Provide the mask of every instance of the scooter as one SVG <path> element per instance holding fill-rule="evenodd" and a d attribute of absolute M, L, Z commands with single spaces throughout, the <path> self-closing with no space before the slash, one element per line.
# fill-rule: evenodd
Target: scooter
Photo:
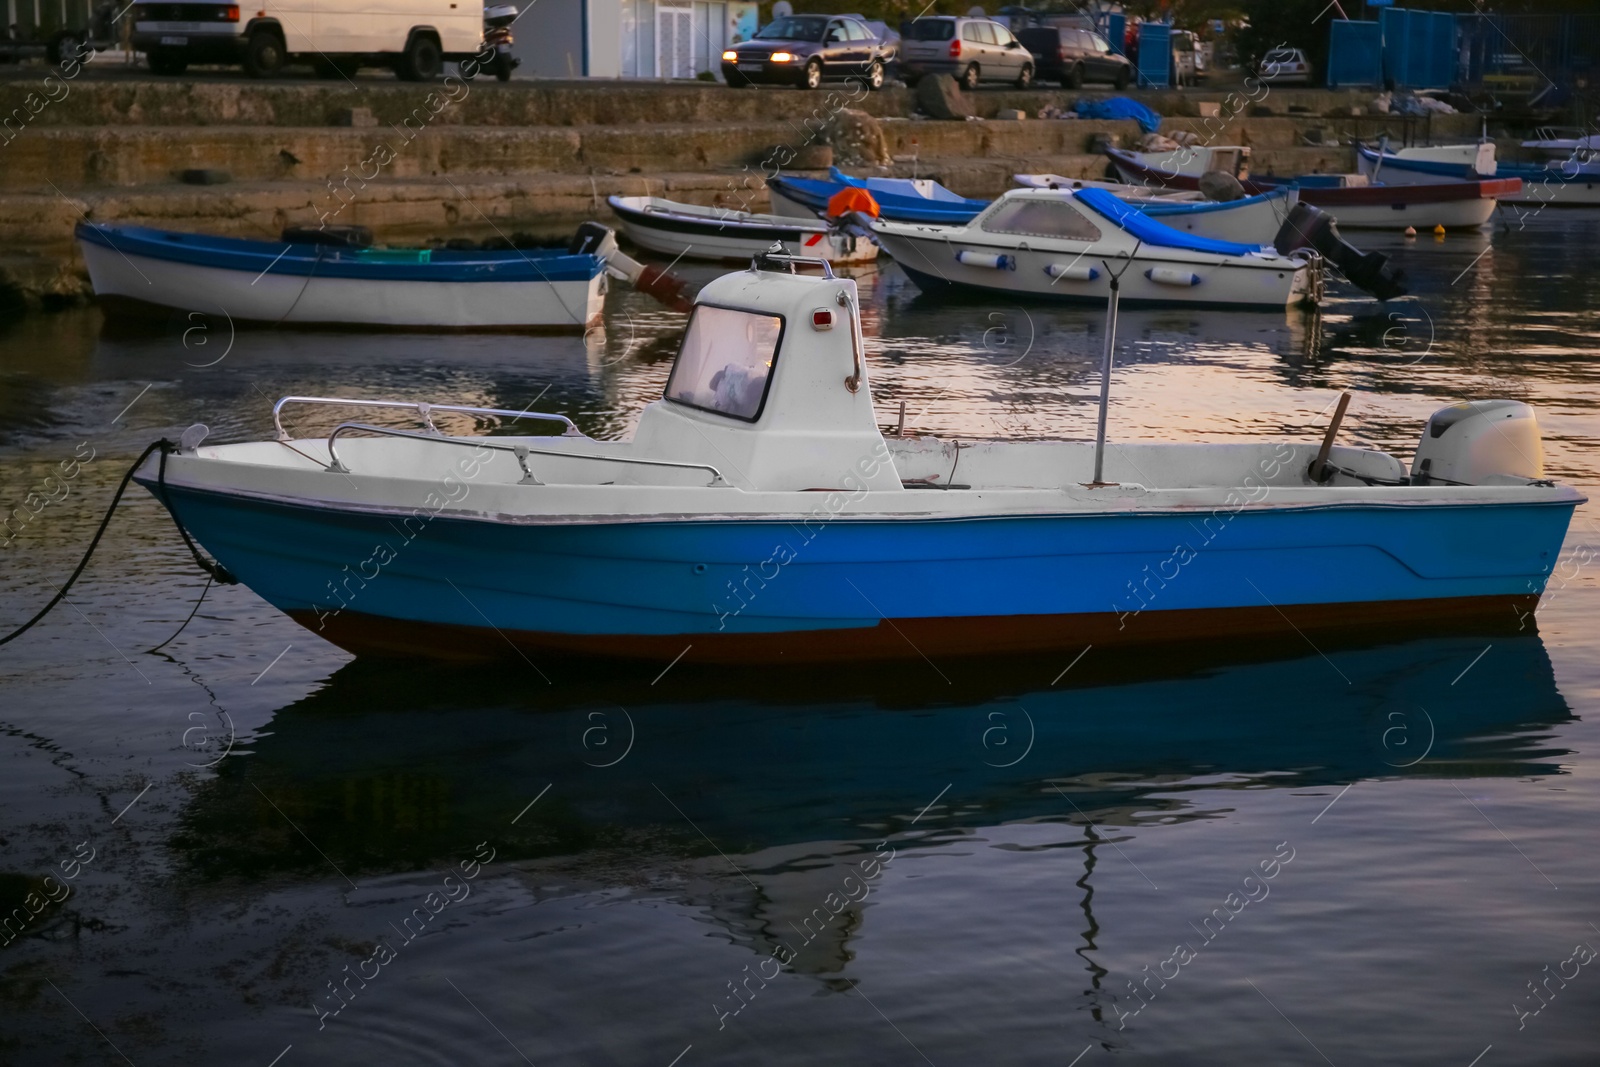
<path fill-rule="evenodd" d="M 485 29 L 484 36 L 484 51 L 493 50 L 493 60 L 485 65 L 493 71 L 497 79 L 503 82 L 510 80 L 514 68 L 520 65 L 520 60 L 511 54 L 513 39 L 510 27 L 518 16 L 518 9 L 513 5 L 497 5 L 485 7 L 484 16 Z"/>

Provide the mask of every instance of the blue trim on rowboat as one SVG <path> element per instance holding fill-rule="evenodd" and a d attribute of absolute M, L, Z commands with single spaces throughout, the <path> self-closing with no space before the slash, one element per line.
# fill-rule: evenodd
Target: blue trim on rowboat
<path fill-rule="evenodd" d="M 1544 183 L 1577 184 L 1591 185 L 1600 183 L 1600 171 L 1582 171 L 1569 175 L 1562 169 L 1564 165 L 1546 166 L 1500 162 L 1497 165 L 1496 178 L 1519 178 L 1527 184 L 1537 182 Z"/>
<path fill-rule="evenodd" d="M 927 179 L 925 188 L 932 194 L 926 197 L 913 179 L 889 178 L 856 178 L 830 165 L 829 174 L 830 180 L 846 185 L 867 190 L 876 194 L 881 191 L 890 195 L 911 197 L 921 200 L 958 206 L 988 205 L 988 201 L 965 198 L 931 179 Z"/>
<path fill-rule="evenodd" d="M 588 254 L 572 255 L 560 248 L 498 251 L 429 249 L 426 261 L 395 260 L 396 252 L 239 239 L 126 225 L 80 222 L 74 230 L 77 238 L 121 253 L 211 269 L 237 271 L 255 276 L 267 272 L 279 275 L 390 281 L 441 282 L 587 282 L 605 269 L 599 258 Z"/>
<path fill-rule="evenodd" d="M 1566 174 L 1560 166 L 1498 162 L 1493 179 L 1519 178 L 1525 182 L 1560 183 L 1594 183 L 1600 180 L 1600 174 Z M 1468 164 L 1447 164 L 1430 161 L 1405 159 L 1386 154 L 1383 158 L 1383 167 L 1421 173 L 1457 180 L 1472 181 L 1487 180 L 1479 175 Z M 1357 148 L 1368 161 L 1376 161 L 1379 154 L 1375 151 L 1362 146 Z"/>
<path fill-rule="evenodd" d="M 726 218 L 692 216 L 667 210 L 643 211 L 621 203 L 622 198 L 614 195 L 608 198 L 608 204 L 619 219 L 649 230 L 707 237 L 798 243 L 826 230 L 820 222 L 812 223 L 796 218 L 790 226 L 753 222 L 730 210 Z"/>
<path fill-rule="evenodd" d="M 968 222 L 989 205 L 986 201 L 950 202 L 867 190 L 878 204 L 881 218 L 892 221 L 956 225 Z M 825 212 L 830 198 L 849 186 L 836 182 L 787 176 L 768 178 L 768 186 L 818 212 Z"/>
<path fill-rule="evenodd" d="M 1238 256 L 1261 252 L 1261 247 L 1203 237 L 1174 229 L 1145 214 L 1139 209 L 1120 200 L 1105 190 L 1088 188 L 1073 192 L 1076 199 L 1148 245 L 1177 248 L 1211 254 Z"/>
<path fill-rule="evenodd" d="M 1384 165 L 1418 174 L 1431 174 L 1437 178 L 1453 179 L 1453 181 L 1478 181 L 1489 176 L 1477 173 L 1470 163 L 1441 163 L 1436 160 L 1407 160 L 1394 155 L 1379 154 L 1378 150 L 1359 144 L 1355 148 L 1368 163 L 1376 163 L 1381 155 Z M 1383 171 L 1378 171 L 1380 177 Z"/>

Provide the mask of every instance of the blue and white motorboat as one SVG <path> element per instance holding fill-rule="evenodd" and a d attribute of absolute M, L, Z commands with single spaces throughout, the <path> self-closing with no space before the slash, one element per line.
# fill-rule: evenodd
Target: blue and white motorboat
<path fill-rule="evenodd" d="M 510 248 L 502 250 L 396 249 L 366 247 L 348 237 L 353 228 L 293 231 L 279 242 L 230 238 L 120 224 L 80 222 L 75 231 L 98 300 L 108 314 L 167 315 L 174 311 L 224 315 L 237 324 L 266 324 L 299 327 L 375 327 L 417 330 L 582 330 L 599 321 L 606 281 L 605 260 L 591 250 Z"/>
<path fill-rule="evenodd" d="M 1543 163 L 1514 163 L 1497 160 L 1495 143 L 1488 141 L 1470 144 L 1405 148 L 1396 150 L 1357 145 L 1359 173 L 1390 185 L 1413 185 L 1446 182 L 1476 182 L 1495 179 L 1520 179 L 1522 185 L 1499 195 L 1500 202 L 1564 206 L 1600 206 L 1600 160 L 1577 150 L 1568 159 Z"/>
<path fill-rule="evenodd" d="M 1298 198 L 1298 190 L 1275 190 L 1229 202 L 1178 199 L 1184 194 L 1162 196 L 1139 187 L 1106 182 L 1076 181 L 1049 175 L 1016 174 L 1015 178 L 1023 188 L 1070 189 L 1099 189 L 1171 227 L 1197 236 L 1258 245 L 1271 240 Z M 786 211 L 826 215 L 831 198 L 846 188 L 865 189 L 877 202 L 882 220 L 956 226 L 969 223 L 994 201 L 963 198 L 930 179 L 856 178 L 833 168 L 830 182 L 782 177 L 768 181 L 775 207 L 787 201 Z"/>
<path fill-rule="evenodd" d="M 1259 239 L 1249 243 L 1215 240 L 1171 228 L 1102 190 L 1012 189 L 967 226 L 928 226 L 856 217 L 923 292 L 968 291 L 1073 303 L 1104 304 L 1110 291 L 1111 271 L 1132 264 L 1120 283 L 1123 301 L 1133 305 L 1174 305 L 1282 309 L 1291 303 L 1316 303 L 1322 295 L 1322 260 L 1314 251 L 1283 256 Z"/>
<path fill-rule="evenodd" d="M 829 180 L 782 176 L 770 178 L 767 183 L 774 211 L 779 214 L 811 218 L 828 216 L 830 200 L 848 188 L 865 189 L 879 205 L 880 217 L 890 220 L 953 225 L 968 222 L 989 205 L 990 201 L 961 197 L 932 179 L 855 178 L 831 167 Z"/>
<path fill-rule="evenodd" d="M 1298 200 L 1299 188 L 1285 187 L 1229 201 L 1204 200 L 1198 192 L 1085 179 L 1072 179 L 1050 174 L 1015 174 L 1013 179 L 1023 188 L 1068 189 L 1100 189 L 1168 226 L 1181 231 L 1218 240 L 1257 244 L 1272 240 Z"/>
<path fill-rule="evenodd" d="M 630 440 L 591 440 L 560 415 L 369 400 L 284 397 L 274 409 L 278 440 L 213 445 L 193 426 L 174 455 L 150 458 L 135 474 L 243 584 L 323 637 L 359 654 L 492 658 L 509 650 L 771 664 L 973 655 L 1350 626 L 1525 615 L 1538 601 L 1580 494 L 1545 480 L 1534 413 L 1514 400 L 1451 405 L 1426 421 L 1413 462 L 1371 449 L 1305 441 L 1197 443 L 954 440 L 884 435 L 873 401 L 855 285 L 815 261 L 820 277 L 797 272 L 795 257 L 771 257 L 709 283 L 699 295 L 661 399 L 645 406 Z M 349 421 L 297 440 L 281 426 L 285 410 L 304 401 L 415 413 L 423 430 Z M 446 435 L 432 420 L 452 417 L 546 419 L 564 428 L 559 436 Z"/>

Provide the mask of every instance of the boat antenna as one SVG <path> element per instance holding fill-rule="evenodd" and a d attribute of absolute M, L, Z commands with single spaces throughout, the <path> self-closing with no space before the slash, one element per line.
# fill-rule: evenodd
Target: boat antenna
<path fill-rule="evenodd" d="M 1120 271 L 1113 271 L 1106 261 L 1102 260 L 1109 277 L 1109 288 L 1105 342 L 1102 364 L 1102 375 L 1094 458 L 1093 479 L 1086 487 L 1096 488 L 1114 484 L 1103 481 L 1103 466 L 1110 388 L 1114 358 L 1120 289 L 1120 278 L 1133 264 L 1143 241 L 1140 241 Z"/>
<path fill-rule="evenodd" d="M 1370 181 L 1376 183 L 1387 153 L 1388 135 L 1386 132 L 1380 135 L 1378 147 L 1378 158 L 1374 166 Z"/>

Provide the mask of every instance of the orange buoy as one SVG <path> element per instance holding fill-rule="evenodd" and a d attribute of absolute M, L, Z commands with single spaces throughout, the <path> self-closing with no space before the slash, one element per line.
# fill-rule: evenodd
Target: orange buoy
<path fill-rule="evenodd" d="M 1434 235 L 1443 236 L 1446 232 L 1445 227 L 1441 224 L 1437 224 L 1433 230 Z"/>
<path fill-rule="evenodd" d="M 827 212 L 829 218 L 837 218 L 858 211 L 875 218 L 880 216 L 879 206 L 871 193 L 864 189 L 855 187 L 846 187 L 833 195 L 828 201 Z"/>

